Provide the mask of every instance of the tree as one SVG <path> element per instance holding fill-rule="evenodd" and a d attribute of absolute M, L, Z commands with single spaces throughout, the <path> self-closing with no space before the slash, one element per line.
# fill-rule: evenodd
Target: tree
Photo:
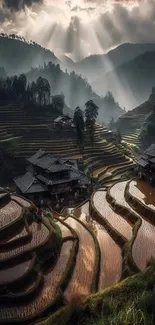
<path fill-rule="evenodd" d="M 37 90 L 38 100 L 40 105 L 44 105 L 49 104 L 50 100 L 50 86 L 48 80 L 46 78 L 42 78 L 41 76 L 39 77 L 38 78 L 36 82 L 36 86 Z"/>
<path fill-rule="evenodd" d="M 32 102 L 36 102 L 37 90 L 37 86 L 35 82 L 33 81 L 31 84 L 31 98 Z"/>
<path fill-rule="evenodd" d="M 89 100 L 91 101 L 86 102 L 85 107 L 86 107 L 85 112 L 85 125 L 87 130 L 90 137 L 90 140 L 93 145 L 94 139 L 94 130 L 96 119 L 98 115 L 98 109 L 99 109 L 97 105 L 92 101 L 94 100 Z"/>
<path fill-rule="evenodd" d="M 114 118 L 112 117 L 109 123 L 109 129 L 112 130 L 114 123 Z"/>
<path fill-rule="evenodd" d="M 122 137 L 119 129 L 117 129 L 115 136 L 116 142 L 120 144 L 122 140 Z"/>
<path fill-rule="evenodd" d="M 81 109 L 79 108 L 81 107 L 77 107 L 74 112 L 74 116 L 73 121 L 75 125 L 76 129 L 77 137 L 81 148 L 83 149 L 84 139 L 84 122 L 83 113 Z"/>
<path fill-rule="evenodd" d="M 26 90 L 27 80 L 25 74 L 21 74 L 18 79 L 18 87 L 19 93 L 21 97 L 22 100 L 26 99 L 25 98 Z"/>
<path fill-rule="evenodd" d="M 63 112 L 63 110 L 65 103 L 65 98 L 63 94 L 58 95 L 52 96 L 52 105 L 54 110 L 59 112 L 62 116 Z"/>

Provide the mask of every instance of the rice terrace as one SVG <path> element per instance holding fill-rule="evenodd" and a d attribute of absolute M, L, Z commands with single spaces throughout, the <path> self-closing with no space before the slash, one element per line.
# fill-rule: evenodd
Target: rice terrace
<path fill-rule="evenodd" d="M 99 1 L 61 1 L 61 5 L 52 0 L 48 1 L 27 0 L 14 2 L 4 0 L 1 5 L 0 62 L 0 324 L 47 325 L 155 325 L 155 77 L 154 73 L 155 50 L 154 27 L 154 14 L 155 6 L 152 1 L 146 8 L 145 1 L 118 1 L 112 0 L 104 4 Z M 134 35 L 131 26 L 135 26 Z"/>

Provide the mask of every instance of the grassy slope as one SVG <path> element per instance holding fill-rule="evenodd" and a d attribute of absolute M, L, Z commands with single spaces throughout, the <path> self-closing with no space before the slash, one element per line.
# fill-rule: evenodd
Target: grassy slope
<path fill-rule="evenodd" d="M 145 273 L 140 273 L 128 278 L 120 283 L 111 288 L 91 296 L 82 304 L 75 302 L 73 304 L 63 308 L 48 319 L 36 324 L 39 325 L 88 325 L 155 325 L 155 261 L 151 261 Z"/>

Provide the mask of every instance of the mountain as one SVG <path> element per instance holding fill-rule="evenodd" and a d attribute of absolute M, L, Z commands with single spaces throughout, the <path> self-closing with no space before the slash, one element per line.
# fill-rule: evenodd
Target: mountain
<path fill-rule="evenodd" d="M 149 97 L 150 91 L 152 87 L 155 83 L 155 52 L 147 52 L 145 53 L 135 58 L 135 59 L 123 64 L 111 71 L 105 74 L 104 76 L 97 79 L 92 83 L 92 86 L 97 93 L 101 94 L 107 92 L 108 90 L 112 91 L 113 95 L 119 101 L 120 105 L 127 108 L 127 109 L 131 109 L 137 105 L 144 101 Z"/>
<path fill-rule="evenodd" d="M 155 87 L 153 87 L 152 92 L 147 101 L 144 102 L 140 105 L 129 111 L 120 117 L 116 122 L 111 125 L 111 129 L 114 131 L 119 130 L 122 136 L 122 140 L 126 142 L 131 145 L 135 145 L 141 149 L 155 142 L 155 127 L 154 129 L 155 121 Z"/>
<path fill-rule="evenodd" d="M 9 36 L 2 34 L 1 33 L 0 40 L 0 65 L 3 66 L 6 71 L 8 75 L 13 75 L 29 71 L 32 67 L 43 66 L 45 61 L 46 63 L 50 61 L 51 61 L 56 64 L 60 63 L 60 61 L 51 51 L 44 48 L 34 42 L 26 42 L 23 38 L 13 35 Z"/>
<path fill-rule="evenodd" d="M 59 55 L 59 59 L 61 62 L 61 67 L 68 70 L 68 72 L 71 72 L 76 69 L 76 64 L 72 59 L 67 56 L 63 55 L 61 55 L 60 57 Z"/>
<path fill-rule="evenodd" d="M 76 73 L 79 73 L 83 75 L 81 76 L 87 77 L 89 81 L 95 80 L 97 77 L 103 75 L 109 71 L 126 62 L 135 58 L 135 57 L 148 51 L 155 51 L 155 44 L 153 43 L 135 44 L 125 43 L 110 51 L 106 54 L 102 55 L 92 55 L 80 61 L 75 64 L 75 69 Z M 103 91 L 102 94 L 103 96 Z"/>
<path fill-rule="evenodd" d="M 58 64 L 56 65 L 51 62 L 47 63 L 49 64 L 44 64 L 44 67 L 35 68 L 31 69 L 26 75 L 29 82 L 35 81 L 40 76 L 47 79 L 49 82 L 51 87 L 51 91 L 52 95 L 63 93 L 65 96 L 65 101 L 67 106 L 74 109 L 79 105 L 83 111 L 85 108 L 85 103 L 89 100 L 93 100 L 99 108 L 99 119 L 106 122 L 110 121 L 112 117 L 116 120 L 123 112 L 120 106 L 115 102 L 114 98 L 106 98 L 108 97 L 103 98 L 96 94 L 92 89 L 92 88 L 88 82 L 74 72 L 69 73 L 63 71 Z"/>

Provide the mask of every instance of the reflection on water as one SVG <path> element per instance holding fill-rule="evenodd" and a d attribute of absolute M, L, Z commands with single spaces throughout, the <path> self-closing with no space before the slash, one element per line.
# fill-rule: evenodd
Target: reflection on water
<path fill-rule="evenodd" d="M 137 181 L 134 182 L 135 189 L 136 187 L 139 191 L 136 194 L 137 197 L 144 201 L 145 204 L 149 206 L 151 205 L 153 209 L 154 207 L 155 209 L 155 192 L 152 186 L 144 181 L 139 180 Z"/>

